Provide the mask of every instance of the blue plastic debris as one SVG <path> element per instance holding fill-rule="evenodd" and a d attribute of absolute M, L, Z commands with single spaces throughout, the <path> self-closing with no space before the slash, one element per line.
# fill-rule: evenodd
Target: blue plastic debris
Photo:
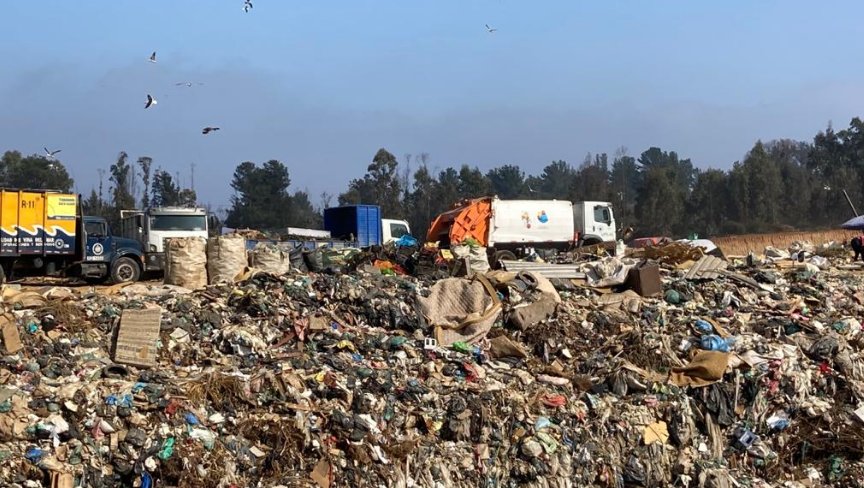
<path fill-rule="evenodd" d="M 729 352 L 735 340 L 732 338 L 725 339 L 719 336 L 711 334 L 711 335 L 702 336 L 700 340 L 700 347 L 703 349 L 712 351 Z"/>
<path fill-rule="evenodd" d="M 405 234 L 395 241 L 395 245 L 398 247 L 413 247 L 418 245 L 419 241 L 411 235 Z"/>
<path fill-rule="evenodd" d="M 131 394 L 127 394 L 120 397 L 112 394 L 106 397 L 106 404 L 112 406 L 118 406 L 127 408 L 131 408 L 133 405 L 133 398 Z"/>
<path fill-rule="evenodd" d="M 701 319 L 697 319 L 695 323 L 696 329 L 704 333 L 709 333 L 713 332 L 713 325 L 706 321 Z"/>
<path fill-rule="evenodd" d="M 31 447 L 26 450 L 25 456 L 27 460 L 33 463 L 37 463 L 41 460 L 44 455 L 44 451 L 36 447 Z"/>

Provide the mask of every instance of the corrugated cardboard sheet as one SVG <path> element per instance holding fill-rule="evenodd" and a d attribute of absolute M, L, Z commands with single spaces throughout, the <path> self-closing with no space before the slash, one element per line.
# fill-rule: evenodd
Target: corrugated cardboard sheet
<path fill-rule="evenodd" d="M 726 261 L 712 256 L 705 256 L 692 266 L 686 275 L 685 278 L 689 280 L 712 280 L 718 278 L 723 270 L 727 268 L 728 264 Z"/>
<path fill-rule="evenodd" d="M 138 310 L 127 309 L 123 311 L 118 332 L 114 356 L 115 362 L 143 367 L 151 367 L 156 365 L 157 347 L 159 337 L 162 309 L 158 307 Z"/>

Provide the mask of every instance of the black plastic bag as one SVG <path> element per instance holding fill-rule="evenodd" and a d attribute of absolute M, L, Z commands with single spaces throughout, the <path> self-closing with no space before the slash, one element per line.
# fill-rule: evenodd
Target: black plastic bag
<path fill-rule="evenodd" d="M 325 267 L 324 258 L 324 253 L 322 249 L 316 249 L 309 251 L 303 251 L 303 257 L 306 265 L 309 271 L 318 273 L 324 271 Z"/>
<path fill-rule="evenodd" d="M 304 259 L 304 252 L 302 248 L 298 247 L 299 248 L 294 248 L 289 251 L 289 259 L 291 268 L 303 272 L 308 272 L 308 268 Z"/>

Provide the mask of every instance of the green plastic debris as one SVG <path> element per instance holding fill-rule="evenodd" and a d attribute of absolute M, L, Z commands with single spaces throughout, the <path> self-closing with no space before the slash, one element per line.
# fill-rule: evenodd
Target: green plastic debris
<path fill-rule="evenodd" d="M 836 455 L 832 455 L 828 461 L 828 481 L 838 481 L 843 477 L 845 470 L 843 467 L 843 458 Z"/>
<path fill-rule="evenodd" d="M 469 345 L 465 342 L 457 341 L 458 342 L 454 342 L 451 346 L 453 350 L 464 353 L 469 353 L 471 349 Z"/>
<path fill-rule="evenodd" d="M 666 302 L 673 305 L 677 305 L 681 303 L 681 297 L 678 291 L 671 289 L 665 293 L 665 298 Z"/>
<path fill-rule="evenodd" d="M 162 447 L 158 455 L 160 459 L 165 460 L 169 459 L 172 455 L 174 450 L 175 441 L 175 437 L 169 437 L 163 442 Z"/>
<path fill-rule="evenodd" d="M 558 448 L 558 443 L 552 436 L 545 432 L 539 432 L 534 435 L 540 442 L 546 452 L 550 454 L 556 452 Z"/>

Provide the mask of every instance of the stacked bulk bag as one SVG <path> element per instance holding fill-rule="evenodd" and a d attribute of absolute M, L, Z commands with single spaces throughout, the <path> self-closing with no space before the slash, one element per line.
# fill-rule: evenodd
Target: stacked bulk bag
<path fill-rule="evenodd" d="M 207 247 L 207 268 L 210 284 L 227 283 L 233 283 L 236 277 L 244 271 L 248 264 L 248 257 L 246 247 L 246 238 L 240 235 L 230 234 L 210 238 Z"/>
<path fill-rule="evenodd" d="M 252 251 L 252 267 L 262 271 L 278 275 L 287 274 L 291 268 L 291 262 L 289 252 L 274 244 L 268 243 L 258 243 Z"/>
<path fill-rule="evenodd" d="M 166 268 L 164 278 L 164 283 L 191 289 L 199 289 L 207 286 L 207 267 L 206 240 L 198 237 L 187 237 L 183 238 L 171 238 L 166 241 Z"/>

